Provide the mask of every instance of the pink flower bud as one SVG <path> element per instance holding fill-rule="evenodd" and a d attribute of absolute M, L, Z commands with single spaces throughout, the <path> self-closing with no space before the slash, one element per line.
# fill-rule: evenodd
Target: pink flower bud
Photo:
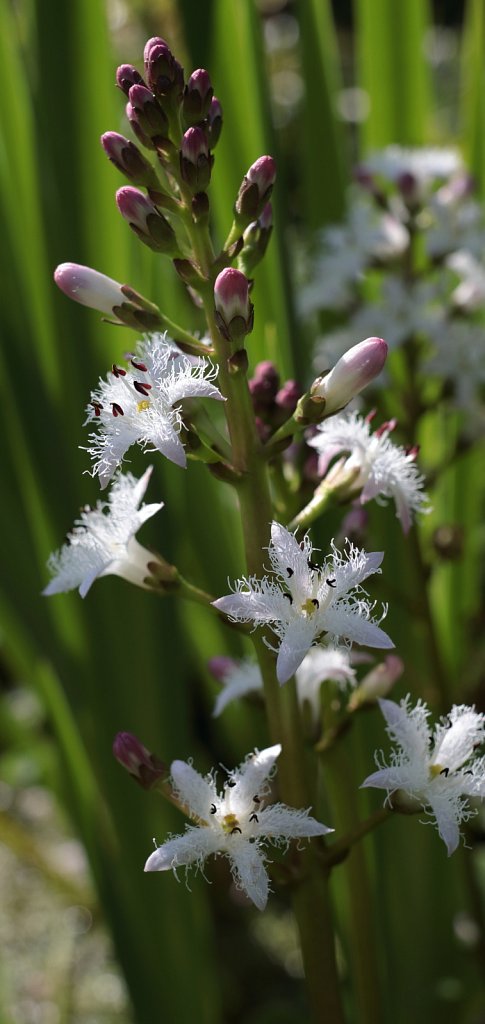
<path fill-rule="evenodd" d="M 213 96 L 209 109 L 207 117 L 207 132 L 209 148 L 213 150 L 219 140 L 222 128 L 222 108 L 219 100 Z"/>
<path fill-rule="evenodd" d="M 142 787 L 148 790 L 154 786 L 162 777 L 168 775 L 168 769 L 155 755 L 151 754 L 143 744 L 132 734 L 128 732 L 121 732 L 116 735 L 113 745 L 113 752 L 116 759 L 136 780 Z"/>
<path fill-rule="evenodd" d="M 257 185 L 260 197 L 265 196 L 268 191 L 274 184 L 276 176 L 276 164 L 273 158 L 267 154 L 258 158 L 251 166 L 248 171 L 246 176 L 250 182 Z"/>
<path fill-rule="evenodd" d="M 183 105 L 183 111 L 185 123 L 189 125 L 193 125 L 204 120 L 207 116 L 210 108 L 213 95 L 213 89 L 210 77 L 208 73 L 205 69 L 198 69 L 193 72 L 188 80 L 185 90 Z"/>
<path fill-rule="evenodd" d="M 372 704 L 380 698 L 386 697 L 404 670 L 404 662 L 396 655 L 390 654 L 385 657 L 384 661 L 373 668 L 365 675 L 360 684 L 351 696 L 348 707 L 352 712 L 364 704 Z"/>
<path fill-rule="evenodd" d="M 209 659 L 207 666 L 216 681 L 223 683 L 226 678 L 237 666 L 237 662 L 230 657 L 221 655 Z"/>
<path fill-rule="evenodd" d="M 101 136 L 101 143 L 109 159 L 121 173 L 138 184 L 144 184 L 148 187 L 156 187 L 158 183 L 152 166 L 145 158 L 135 144 L 117 132 L 107 132 Z"/>
<path fill-rule="evenodd" d="M 131 87 L 128 94 L 131 107 L 129 120 L 136 122 L 144 134 L 151 138 L 166 137 L 168 130 L 168 120 L 158 101 L 151 91 L 143 85 L 136 84 Z"/>
<path fill-rule="evenodd" d="M 279 376 L 276 368 L 271 361 L 265 360 L 256 365 L 253 376 L 249 382 L 249 388 L 253 401 L 257 404 L 272 405 L 275 399 L 279 385 Z"/>
<path fill-rule="evenodd" d="M 113 308 L 120 305 L 126 301 L 120 283 L 89 267 L 72 263 L 64 263 L 55 268 L 54 279 L 57 285 L 68 297 L 81 304 L 109 315 L 113 315 Z"/>
<path fill-rule="evenodd" d="M 296 409 L 297 403 L 301 395 L 301 389 L 298 383 L 294 380 L 290 379 L 284 383 L 278 392 L 275 399 L 277 406 L 289 414 L 293 413 Z"/>
<path fill-rule="evenodd" d="M 149 87 L 163 101 L 172 96 L 177 100 L 181 99 L 184 85 L 183 70 L 165 41 L 159 37 L 154 37 L 147 41 L 144 51 L 144 58 L 147 80 Z"/>
<path fill-rule="evenodd" d="M 116 194 L 116 201 L 121 214 L 142 241 L 156 251 L 171 253 L 176 251 L 174 232 L 167 220 L 156 208 L 154 204 L 138 189 L 128 186 L 118 190 Z"/>
<path fill-rule="evenodd" d="M 214 297 L 218 327 L 224 337 L 229 341 L 239 341 L 253 329 L 253 307 L 249 297 L 249 282 L 243 273 L 233 268 L 225 268 L 217 277 L 214 286 Z"/>
<path fill-rule="evenodd" d="M 136 68 L 128 64 L 124 64 L 119 66 L 116 72 L 116 84 L 127 96 L 131 87 L 136 84 L 145 85 L 144 80 Z"/>
<path fill-rule="evenodd" d="M 258 218 L 267 202 L 271 194 L 276 175 L 276 165 L 274 159 L 270 156 L 266 155 L 257 159 L 250 167 L 241 184 L 235 204 L 235 216 L 241 224 L 246 225 Z"/>
<path fill-rule="evenodd" d="M 195 193 L 205 190 L 209 184 L 213 160 L 209 153 L 206 134 L 199 126 L 189 128 L 185 133 L 182 140 L 180 159 L 180 164 L 182 177 Z"/>
<path fill-rule="evenodd" d="M 310 396 L 314 399 L 325 398 L 325 417 L 342 409 L 366 386 L 380 373 L 384 365 L 388 351 L 388 345 L 383 339 L 371 337 L 352 347 L 340 358 L 335 366 L 326 376 L 317 379 L 312 386 Z"/>

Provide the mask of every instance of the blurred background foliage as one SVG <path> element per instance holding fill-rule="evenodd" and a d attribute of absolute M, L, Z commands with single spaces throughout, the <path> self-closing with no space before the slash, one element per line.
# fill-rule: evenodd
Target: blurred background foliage
<path fill-rule="evenodd" d="M 59 546 L 79 507 L 98 498 L 98 484 L 85 474 L 83 411 L 95 379 L 132 344 L 129 334 L 70 302 L 52 286 L 52 269 L 67 260 L 89 265 L 152 296 L 168 315 L 196 330 L 202 326 L 168 263 L 141 247 L 118 215 L 113 192 L 123 183 L 99 146 L 99 134 L 108 129 L 126 132 L 123 98 L 113 85 L 119 62 L 139 63 L 146 38 L 162 34 L 187 69 L 207 66 L 224 110 L 224 131 L 217 150 L 212 189 L 215 233 L 221 240 L 230 226 L 232 205 L 244 171 L 263 152 L 277 157 L 276 232 L 253 289 L 257 321 L 250 345 L 251 362 L 275 357 L 283 374 L 310 381 L 310 339 L 295 318 L 295 239 L 343 215 L 352 165 L 367 149 L 388 144 L 459 144 L 482 192 L 485 188 L 484 69 L 485 14 L 481 0 L 430 4 L 425 0 L 300 0 L 69 0 L 0 0 L 0 62 L 3 70 L 0 112 L 0 222 L 2 234 L 2 296 L 0 366 L 2 453 L 0 628 L 0 859 L 8 883 L 2 908 L 7 939 L 0 954 L 0 1018 L 9 1024 L 164 1020 L 280 1024 L 305 1020 L 303 998 L 293 980 L 301 974 L 294 925 L 283 898 L 274 897 L 263 919 L 237 901 L 224 865 L 209 866 L 208 876 L 221 887 L 193 878 L 190 892 L 171 878 L 144 876 L 142 868 L 153 840 L 181 827 L 176 811 L 133 786 L 111 756 L 112 739 L 120 728 L 132 731 L 166 760 L 192 755 L 203 770 L 218 761 L 232 765 L 265 738 L 263 717 L 251 707 L 228 711 L 222 722 L 211 718 L 214 687 L 201 666 L 215 653 L 243 653 L 241 643 L 198 607 L 159 601 L 114 578 L 101 580 L 84 603 L 75 593 L 46 601 L 41 595 L 49 552 Z M 380 950 L 383 1021 L 479 1022 L 485 1020 L 479 965 L 485 940 L 476 923 L 485 867 L 480 848 L 473 850 L 475 873 L 461 850 L 449 864 L 415 820 L 399 820 L 364 848 L 375 893 L 368 896 L 369 938 Z M 148 500 L 165 499 L 163 514 L 144 528 L 144 538 L 216 594 L 241 570 L 242 553 L 232 498 L 195 463 L 188 473 L 158 461 Z M 454 701 L 465 701 L 483 675 L 484 650 L 471 675 L 467 659 L 469 630 L 479 631 L 482 492 L 473 453 L 447 476 L 420 540 L 426 545 L 438 524 L 453 522 L 467 537 L 461 561 L 439 565 L 431 597 Z M 425 628 L 414 627 L 391 602 L 388 628 L 410 670 L 401 690 L 432 697 Z M 408 569 L 406 545 L 394 518 L 376 510 L 373 531 L 393 573 L 412 594 L 423 584 Z M 368 773 L 371 730 L 382 743 L 381 723 L 367 723 L 349 739 L 346 782 L 353 787 Z M 352 1014 L 349 973 L 349 909 L 342 876 L 335 872 L 335 890 L 343 984 Z M 135 474 L 146 464 L 138 453 L 132 460 Z M 22 965 L 7 985 L 11 961 Z M 376 802 L 359 796 L 361 811 Z"/>

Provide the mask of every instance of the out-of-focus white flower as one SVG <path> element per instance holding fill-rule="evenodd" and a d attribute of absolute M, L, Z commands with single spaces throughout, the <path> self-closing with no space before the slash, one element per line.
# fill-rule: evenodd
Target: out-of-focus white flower
<path fill-rule="evenodd" d="M 426 372 L 448 381 L 452 388 L 450 399 L 454 405 L 463 410 L 468 421 L 474 421 L 483 427 L 484 421 L 484 411 L 479 389 L 485 385 L 485 353 L 483 328 L 478 324 L 467 322 L 463 317 L 449 322 L 435 341 L 435 349 L 433 355 L 426 362 Z"/>
<path fill-rule="evenodd" d="M 470 312 L 480 308 L 485 304 L 485 267 L 468 251 L 463 249 L 452 253 L 446 260 L 447 266 L 459 276 L 460 282 L 451 295 L 451 300 L 456 307 Z"/>
<path fill-rule="evenodd" d="M 416 189 L 421 196 L 426 195 L 437 183 L 449 181 L 454 175 L 463 173 L 464 167 L 460 154 L 455 150 L 436 147 L 408 148 L 397 145 L 391 145 L 366 157 L 361 166 L 365 172 L 382 177 L 387 181 L 394 184 L 399 184 L 405 176 L 411 176 L 414 181 Z"/>
<path fill-rule="evenodd" d="M 107 484 L 130 446 L 135 443 L 147 450 L 158 450 L 171 461 L 182 467 L 186 467 L 186 455 L 179 435 L 183 422 L 179 407 L 180 402 L 187 398 L 200 397 L 224 400 L 214 382 L 218 371 L 207 359 L 189 357 L 180 353 L 166 335 L 155 334 L 140 344 L 127 369 L 114 365 L 108 379 L 100 382 L 99 388 L 92 393 L 86 422 L 95 423 L 98 429 L 89 436 L 91 444 L 87 449 L 94 461 L 93 475 L 98 475 L 102 488 Z"/>
<path fill-rule="evenodd" d="M 47 596 L 77 588 L 84 598 L 97 577 L 112 574 L 118 575 L 139 586 L 145 586 L 144 581 L 148 574 L 147 563 L 154 559 L 152 554 L 138 543 L 134 536 L 146 520 L 155 514 L 163 507 L 163 503 L 151 504 L 139 506 L 144 495 L 152 472 L 150 466 L 139 480 L 129 473 L 116 475 L 107 502 L 97 502 L 96 507 L 83 509 L 68 538 L 68 542 L 57 552 L 51 555 L 48 565 L 53 577 L 42 593 Z"/>
<path fill-rule="evenodd" d="M 413 803 L 429 812 L 450 855 L 457 848 L 459 841 L 459 825 L 475 813 L 468 805 L 467 797 L 485 797 L 485 757 L 473 758 L 475 746 L 485 740 L 485 716 L 476 712 L 474 708 L 463 705 L 453 706 L 449 714 L 437 724 L 432 732 L 428 724 L 429 709 L 421 700 L 412 708 L 409 696 L 398 704 L 388 700 L 380 700 L 379 704 L 387 723 L 387 732 L 393 742 L 397 743 L 398 749 L 391 752 L 389 765 L 375 757 L 380 768 L 364 781 L 363 786 L 386 789 L 390 798 L 395 793 L 397 798 L 390 801 L 398 804 L 400 795 L 406 793 L 408 809 L 412 809 Z"/>
<path fill-rule="evenodd" d="M 344 452 L 350 453 L 345 461 L 330 471 L 330 475 L 355 470 L 357 474 L 351 485 L 352 492 L 360 492 L 360 500 L 362 504 L 374 499 L 392 498 L 396 506 L 396 512 L 405 533 L 410 529 L 413 513 L 429 511 L 426 507 L 428 499 L 423 489 L 424 479 L 415 465 L 416 449 L 405 450 L 391 441 L 389 435 L 396 424 L 392 422 L 384 424 L 372 434 L 370 422 L 354 412 L 329 418 L 317 427 L 317 433 L 307 443 L 319 453 L 319 474 L 324 477 L 332 460 Z"/>
<path fill-rule="evenodd" d="M 347 648 L 315 647 L 310 649 L 296 672 L 297 695 L 300 703 L 307 701 L 311 706 L 314 717 L 318 719 L 319 709 L 319 694 L 322 683 L 327 680 L 332 680 L 343 686 L 356 684 L 355 671 L 351 664 L 352 656 Z M 221 683 L 222 688 L 216 699 L 213 713 L 216 717 L 233 701 L 249 694 L 263 692 L 263 681 L 258 664 L 248 658 L 238 662 L 225 658 L 226 664 L 223 672 L 214 673 Z"/>
<path fill-rule="evenodd" d="M 360 585 L 367 577 L 380 571 L 383 552 L 366 553 L 349 544 L 345 553 L 340 553 L 332 544 L 332 552 L 320 567 L 312 561 L 313 549 L 308 535 L 299 543 L 295 536 L 276 522 L 272 522 L 271 541 L 268 550 L 273 570 L 272 577 L 244 577 L 236 582 L 234 592 L 215 601 L 214 606 L 235 621 L 254 622 L 255 627 L 267 623 L 280 640 L 277 650 L 277 678 L 282 685 L 296 672 L 311 647 L 325 636 L 338 644 L 341 639 L 379 648 L 392 648 L 392 641 L 378 625 L 386 613 L 385 607 L 379 621 L 370 617 L 373 608 Z"/>
<path fill-rule="evenodd" d="M 241 766 L 230 773 L 222 793 L 217 792 L 214 773 L 204 778 L 190 764 L 179 760 L 172 763 L 171 778 L 176 798 L 185 806 L 190 817 L 199 823 L 195 826 L 187 826 L 184 834 L 170 838 L 153 852 L 145 864 L 145 872 L 160 871 L 191 865 L 201 869 L 207 856 L 221 854 L 229 858 L 235 882 L 261 911 L 266 907 L 269 890 L 269 880 L 265 865 L 264 842 L 286 846 L 291 839 L 323 835 L 333 830 L 310 817 L 308 810 L 298 810 L 281 803 L 263 805 L 270 792 L 268 780 L 273 773 L 276 760 L 282 750 L 279 744 L 248 756 Z"/>
<path fill-rule="evenodd" d="M 432 258 L 442 257 L 456 250 L 465 249 L 479 257 L 485 249 L 485 228 L 482 210 L 480 204 L 472 200 L 461 200 L 454 195 L 453 191 L 444 187 L 431 196 L 428 203 L 419 216 L 418 225 L 423 232 L 427 254 Z"/>

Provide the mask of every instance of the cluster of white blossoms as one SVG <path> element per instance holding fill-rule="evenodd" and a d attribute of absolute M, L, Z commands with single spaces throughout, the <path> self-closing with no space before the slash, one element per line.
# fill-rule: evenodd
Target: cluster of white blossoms
<path fill-rule="evenodd" d="M 332 552 L 320 566 L 313 561 L 313 549 L 308 534 L 299 542 L 293 533 L 275 521 L 271 528 L 271 542 L 268 549 L 273 574 L 259 580 L 254 577 L 243 577 L 236 582 L 234 592 L 215 601 L 214 606 L 234 621 L 253 622 L 255 626 L 268 624 L 280 642 L 277 648 L 265 641 L 277 654 L 276 670 L 279 682 L 283 684 L 294 674 L 313 645 L 323 640 L 338 643 L 347 641 L 378 648 L 390 648 L 394 645 L 379 624 L 386 612 L 377 620 L 371 616 L 373 607 L 361 585 L 366 578 L 380 570 L 383 552 L 367 553 L 350 544 L 343 555 L 332 545 Z"/>
<path fill-rule="evenodd" d="M 179 403 L 188 398 L 210 398 L 223 401 L 223 396 L 214 382 L 217 376 L 217 368 L 204 358 L 187 356 L 181 353 L 165 335 L 154 334 L 138 345 L 135 355 L 131 358 L 127 369 L 114 365 L 106 381 L 101 380 L 98 389 L 93 392 L 88 410 L 87 422 L 96 424 L 98 430 L 90 434 L 90 445 L 87 449 L 94 461 L 93 475 L 98 475 L 102 487 L 106 486 L 132 444 L 137 444 L 149 451 L 158 450 L 171 461 L 182 467 L 186 467 L 186 454 L 179 435 L 184 424 Z"/>
<path fill-rule="evenodd" d="M 139 480 L 131 474 L 116 474 L 107 501 L 98 501 L 95 508 L 83 508 L 64 546 L 50 557 L 48 567 L 53 577 L 43 591 L 44 595 L 48 596 L 78 588 L 81 596 L 85 597 L 94 581 L 99 577 L 111 574 L 120 576 L 140 587 L 146 586 L 144 581 L 148 574 L 147 565 L 153 558 L 150 552 L 139 544 L 134 536 L 146 520 L 156 514 L 163 506 L 164 502 L 139 505 L 146 491 L 152 471 L 150 466 Z"/>
<path fill-rule="evenodd" d="M 161 871 L 193 865 L 200 870 L 208 856 L 222 854 L 229 859 L 235 883 L 261 911 L 266 907 L 269 890 L 269 879 L 265 864 L 267 860 L 263 847 L 266 842 L 276 845 L 287 845 L 290 839 L 324 835 L 333 830 L 310 817 L 308 810 L 295 810 L 281 803 L 266 803 L 270 793 L 269 782 L 282 747 L 278 744 L 261 751 L 255 751 L 236 769 L 229 773 L 222 793 L 217 791 L 215 778 L 213 773 L 204 778 L 187 762 L 176 760 L 171 764 L 171 781 L 176 798 L 196 825 L 188 825 L 184 834 L 170 838 L 153 852 L 146 862 L 145 871 Z"/>
<path fill-rule="evenodd" d="M 468 805 L 468 798 L 485 798 L 485 757 L 474 757 L 475 748 L 485 740 L 485 715 L 466 705 L 453 706 L 449 714 L 437 724 L 432 732 L 428 723 L 429 710 L 421 700 L 412 708 L 409 696 L 398 704 L 382 698 L 379 703 L 387 724 L 388 734 L 399 748 L 391 753 L 389 766 L 376 755 L 378 770 L 366 778 L 363 787 L 375 787 L 387 790 L 389 803 L 410 810 L 422 808 L 428 812 L 447 848 L 449 856 L 457 848 L 460 836 L 459 825 L 477 812 Z"/>
<path fill-rule="evenodd" d="M 349 486 L 352 494 L 359 494 L 359 500 L 363 504 L 373 499 L 382 500 L 393 498 L 404 533 L 409 531 L 413 513 L 430 511 L 427 496 L 423 489 L 425 479 L 419 472 L 415 463 L 417 452 L 415 448 L 407 450 L 393 443 L 389 436 L 397 423 L 390 421 L 372 433 L 370 419 L 353 412 L 330 417 L 316 428 L 316 435 L 307 442 L 319 453 L 318 473 L 330 482 L 337 481 L 344 474 L 356 472 Z M 341 458 L 328 472 L 331 462 L 344 452 L 349 452 L 347 458 Z"/>

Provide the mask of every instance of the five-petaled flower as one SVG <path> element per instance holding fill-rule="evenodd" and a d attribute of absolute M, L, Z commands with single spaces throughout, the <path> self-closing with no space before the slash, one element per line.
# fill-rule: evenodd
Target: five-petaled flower
<path fill-rule="evenodd" d="M 77 519 L 65 545 L 50 557 L 48 567 L 53 577 L 42 593 L 47 596 L 77 588 L 81 596 L 85 597 L 92 584 L 99 576 L 114 574 L 122 577 L 139 586 L 144 586 L 144 579 L 149 575 L 147 564 L 154 556 L 135 539 L 135 534 L 145 521 L 155 514 L 163 507 L 163 503 L 144 504 L 139 508 L 150 478 L 153 467 L 149 467 L 139 480 L 131 474 L 117 474 L 106 502 L 98 501 L 95 508 L 85 507 Z"/>
<path fill-rule="evenodd" d="M 432 732 L 428 724 L 429 709 L 421 700 L 412 708 L 409 696 L 399 704 L 382 698 L 379 703 L 387 723 L 387 733 L 400 749 L 391 752 L 389 765 L 375 757 L 380 769 L 364 780 L 363 786 L 386 789 L 391 804 L 411 810 L 413 806 L 426 810 L 434 821 L 450 855 L 457 848 L 460 836 L 459 824 L 477 813 L 467 804 L 467 797 L 485 797 L 485 757 L 473 757 L 475 747 L 485 740 L 485 715 L 466 705 L 454 705 L 448 715 L 437 724 Z"/>
<path fill-rule="evenodd" d="M 146 862 L 145 871 L 160 871 L 193 865 L 200 869 L 208 856 L 222 854 L 229 858 L 234 881 L 261 911 L 266 906 L 269 889 L 269 880 L 265 865 L 266 858 L 262 846 L 267 841 L 275 845 L 287 845 L 290 839 L 324 835 L 333 830 L 313 819 L 307 810 L 297 810 L 280 803 L 265 805 L 265 799 L 270 793 L 269 779 L 273 773 L 276 760 L 282 750 L 279 744 L 250 755 L 238 768 L 230 772 L 222 793 L 218 793 L 213 772 L 204 779 L 189 763 L 177 760 L 171 764 L 171 778 L 175 796 L 197 825 L 188 825 L 184 834 L 170 838 L 153 852 Z"/>
<path fill-rule="evenodd" d="M 415 464 L 417 450 L 413 448 L 406 450 L 390 441 L 389 434 L 395 425 L 395 421 L 388 422 L 372 433 L 369 419 L 365 419 L 355 412 L 333 416 L 318 426 L 316 435 L 308 442 L 319 454 L 319 473 L 324 477 L 333 458 L 345 452 L 350 453 L 346 459 L 338 462 L 330 471 L 328 479 L 337 483 L 340 476 L 354 470 L 355 474 L 349 486 L 352 493 L 360 493 L 360 502 L 363 504 L 374 498 L 392 498 L 395 503 L 397 516 L 400 520 L 403 530 L 407 533 L 411 525 L 412 513 L 428 511 L 426 494 L 423 490 L 424 478 L 419 472 Z"/>
<path fill-rule="evenodd" d="M 393 643 L 379 625 L 386 610 L 378 621 L 371 617 L 372 607 L 360 585 L 369 576 L 378 572 L 383 556 L 382 552 L 365 553 L 349 543 L 346 552 L 342 555 L 332 543 L 332 552 L 321 566 L 312 561 L 312 545 L 307 534 L 300 543 L 294 535 L 274 521 L 271 528 L 271 542 L 268 549 L 273 571 L 272 578 L 244 577 L 236 582 L 234 592 L 215 601 L 214 606 L 234 621 L 253 621 L 256 626 L 267 623 L 279 639 L 277 663 L 277 676 L 280 683 L 286 682 L 298 668 L 311 647 L 324 637 L 338 643 L 346 640 L 378 648 L 391 648 Z"/>
<path fill-rule="evenodd" d="M 94 460 L 93 475 L 98 475 L 102 488 L 107 484 L 130 446 L 137 443 L 147 450 L 158 450 L 171 461 L 182 467 L 186 467 L 186 454 L 179 435 L 184 423 L 179 406 L 185 398 L 202 397 L 225 400 L 213 382 L 217 375 L 217 368 L 204 359 L 184 356 L 164 335 L 154 334 L 139 345 L 135 356 L 131 357 L 129 369 L 114 365 L 107 381 L 101 381 L 98 389 L 92 393 L 86 422 L 97 423 L 98 431 L 90 434 L 91 446 L 86 449 Z"/>

